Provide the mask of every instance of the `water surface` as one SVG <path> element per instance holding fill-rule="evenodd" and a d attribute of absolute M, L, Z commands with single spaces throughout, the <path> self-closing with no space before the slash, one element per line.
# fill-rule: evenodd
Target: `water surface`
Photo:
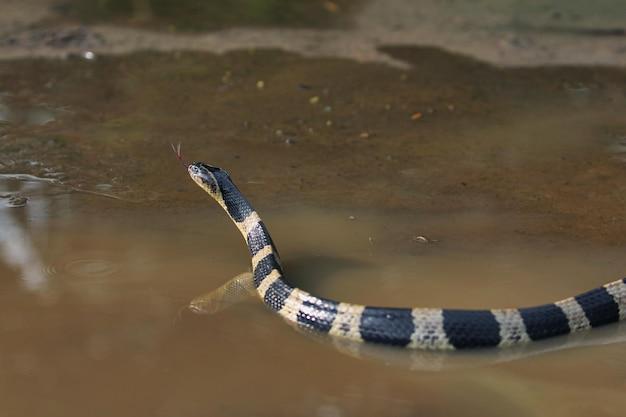
<path fill-rule="evenodd" d="M 142 52 L 124 56 L 78 55 L 61 60 L 27 59 L 0 62 L 0 368 L 0 390 L 6 415 L 16 416 L 347 416 L 624 415 L 626 380 L 623 325 L 588 334 L 572 346 L 539 343 L 536 350 L 506 357 L 491 351 L 467 355 L 412 355 L 396 349 L 361 350 L 314 338 L 294 330 L 252 297 L 214 315 L 198 316 L 180 310 L 192 299 L 216 288 L 250 267 L 246 249 L 222 210 L 191 182 L 170 151 L 170 143 L 182 142 L 184 157 L 225 167 L 265 219 L 280 249 L 289 282 L 322 296 L 374 305 L 476 308 L 524 306 L 554 301 L 620 278 L 625 273 L 626 73 L 618 68 L 588 67 L 505 69 L 432 48 L 389 47 L 379 51 L 407 65 L 402 69 L 335 58 L 309 58 L 273 50 L 243 50 L 222 55 L 184 52 Z"/>
<path fill-rule="evenodd" d="M 179 311 L 192 298 L 209 291 L 248 268 L 247 252 L 235 229 L 211 201 L 197 209 L 153 209 L 91 195 L 60 192 L 52 187 L 4 181 L 1 186 L 30 195 L 25 208 L 3 208 L 0 212 L 3 227 L 2 256 L 2 380 L 5 408 L 12 415 L 147 415 L 360 415 L 500 415 L 527 416 L 544 409 L 557 416 L 587 415 L 590 409 L 618 417 L 624 405 L 623 393 L 626 369 L 622 360 L 624 343 L 601 345 L 613 339 L 625 340 L 624 330 L 610 329 L 591 341 L 594 346 L 505 359 L 492 352 L 446 358 L 446 354 L 412 358 L 403 350 L 383 349 L 374 355 L 360 355 L 352 349 L 337 349 L 331 342 L 315 340 L 293 329 L 252 297 L 212 316 L 197 316 Z M 615 278 L 624 270 L 623 248 L 583 242 L 570 242 L 553 236 L 529 237 L 515 231 L 539 220 L 506 212 L 457 212 L 422 214 L 411 211 L 346 210 L 295 206 L 278 210 L 263 206 L 262 212 L 278 243 L 290 282 L 316 293 L 355 302 L 394 305 L 453 306 L 471 308 L 537 304 L 566 296 Z M 413 238 L 426 234 L 435 242 L 426 245 Z"/>

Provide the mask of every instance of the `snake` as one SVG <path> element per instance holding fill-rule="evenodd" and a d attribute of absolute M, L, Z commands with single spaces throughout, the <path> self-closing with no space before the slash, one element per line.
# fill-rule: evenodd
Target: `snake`
<path fill-rule="evenodd" d="M 531 307 L 490 309 L 408 308 L 368 306 L 336 301 L 316 296 L 292 286 L 285 280 L 279 254 L 266 226 L 250 203 L 239 190 L 226 170 L 201 162 L 193 162 L 186 167 L 193 181 L 217 201 L 234 223 L 244 238 L 250 253 L 254 286 L 257 294 L 270 309 L 300 328 L 356 342 L 366 342 L 414 349 L 433 350 L 456 350 L 493 347 L 504 348 L 587 330 L 626 319 L 626 278 L 611 282 L 586 292 L 551 303 Z"/>

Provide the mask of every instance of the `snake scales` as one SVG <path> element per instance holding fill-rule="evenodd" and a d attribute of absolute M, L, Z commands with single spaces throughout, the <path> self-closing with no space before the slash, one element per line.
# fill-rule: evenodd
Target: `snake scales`
<path fill-rule="evenodd" d="M 251 255 L 254 284 L 257 292 L 266 305 L 289 321 L 308 329 L 360 342 L 369 342 L 413 348 L 435 350 L 445 350 L 487 347 L 506 347 L 585 330 L 626 319 L 626 279 L 615 281 L 581 294 L 552 303 L 533 307 L 483 310 L 469 310 L 426 308 L 390 308 L 355 305 L 317 297 L 284 282 L 278 253 L 264 224 L 254 209 L 237 188 L 226 171 L 197 161 L 187 167 L 190 177 L 223 207 L 245 239 Z"/>

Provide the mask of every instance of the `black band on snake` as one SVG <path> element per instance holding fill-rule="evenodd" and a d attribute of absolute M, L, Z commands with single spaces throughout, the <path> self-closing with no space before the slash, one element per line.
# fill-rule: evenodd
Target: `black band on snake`
<path fill-rule="evenodd" d="M 305 328 L 356 341 L 378 343 L 419 349 L 444 350 L 486 347 L 506 347 L 585 330 L 626 319 L 626 279 L 615 281 L 581 294 L 552 303 L 533 307 L 521 308 L 474 310 L 423 308 L 387 308 L 350 304 L 317 297 L 290 285 L 283 280 L 283 272 L 277 251 L 265 226 L 254 209 L 234 184 L 225 170 L 198 162 L 188 166 L 188 171 L 193 180 L 224 208 L 246 240 L 252 259 L 252 268 L 256 290 L 264 303 L 287 320 Z"/>

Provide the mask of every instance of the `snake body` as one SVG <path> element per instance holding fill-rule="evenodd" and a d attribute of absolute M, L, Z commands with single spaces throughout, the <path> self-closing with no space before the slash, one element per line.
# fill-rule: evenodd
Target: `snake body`
<path fill-rule="evenodd" d="M 412 348 L 435 350 L 446 350 L 488 347 L 507 347 L 589 329 L 626 319 L 626 279 L 617 280 L 581 294 L 552 303 L 524 308 L 471 310 L 428 308 L 396 308 L 365 306 L 335 301 L 315 296 L 289 285 L 283 278 L 283 272 L 277 250 L 265 225 L 251 205 L 235 185 L 226 171 L 197 161 L 187 167 L 192 179 L 222 206 L 242 234 L 250 251 L 255 289 L 267 306 L 287 320 L 304 328 L 359 342 L 368 342 Z"/>

